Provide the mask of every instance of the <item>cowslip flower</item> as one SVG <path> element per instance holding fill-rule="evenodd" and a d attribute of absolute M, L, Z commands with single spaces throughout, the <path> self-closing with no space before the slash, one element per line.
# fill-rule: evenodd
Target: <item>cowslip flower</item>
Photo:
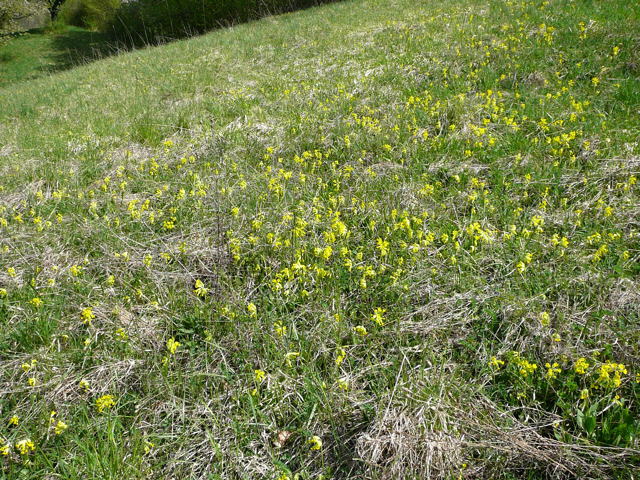
<path fill-rule="evenodd" d="M 575 372 L 581 375 L 585 374 L 590 365 L 584 357 L 582 357 L 577 359 L 574 365 L 574 368 Z"/>
<path fill-rule="evenodd" d="M 198 297 L 202 297 L 202 298 L 206 296 L 209 290 L 209 289 L 205 287 L 203 282 L 199 279 L 195 280 L 194 292 Z"/>
<path fill-rule="evenodd" d="M 285 356 L 285 361 L 287 365 L 287 366 L 291 367 L 292 366 L 292 362 L 300 356 L 300 352 L 288 352 Z"/>
<path fill-rule="evenodd" d="M 274 323 L 274 329 L 277 335 L 281 337 L 286 336 L 287 332 L 287 326 L 283 325 L 281 322 L 278 322 Z"/>
<path fill-rule="evenodd" d="M 38 297 L 35 297 L 31 299 L 30 302 L 34 307 L 39 308 L 43 303 L 42 299 Z"/>
<path fill-rule="evenodd" d="M 545 311 L 544 311 L 539 314 L 539 318 L 540 322 L 543 326 L 549 326 L 550 324 L 551 318 L 549 313 Z"/>
<path fill-rule="evenodd" d="M 69 269 L 70 272 L 73 277 L 77 277 L 82 274 L 82 266 L 76 265 L 72 265 Z"/>
<path fill-rule="evenodd" d="M 338 347 L 336 350 L 336 357 L 335 362 L 338 367 L 342 364 L 346 357 L 346 352 L 342 347 Z"/>
<path fill-rule="evenodd" d="M 376 244 L 377 248 L 380 252 L 380 256 L 383 257 L 388 255 L 389 251 L 390 242 L 381 238 L 377 238 L 376 240 Z"/>
<path fill-rule="evenodd" d="M 561 370 L 558 363 L 554 362 L 553 364 L 547 363 L 545 365 L 546 370 L 547 368 L 546 377 L 548 379 L 556 379 L 559 372 L 560 374 Z"/>
<path fill-rule="evenodd" d="M 35 368 L 37 364 L 37 360 L 36 359 L 32 359 L 30 363 L 23 363 L 21 366 L 22 369 L 25 373 L 30 371 L 31 369 Z"/>
<path fill-rule="evenodd" d="M 145 455 L 150 453 L 155 446 L 155 444 L 147 440 L 145 440 L 144 443 L 144 451 Z"/>
<path fill-rule="evenodd" d="M 97 411 L 100 413 L 111 408 L 115 405 L 115 401 L 113 395 L 104 395 L 96 399 L 95 403 Z"/>
<path fill-rule="evenodd" d="M 622 377 L 628 373 L 627 368 L 622 364 L 609 361 L 599 367 L 598 372 L 599 373 L 598 384 L 607 388 L 616 388 L 620 386 L 622 382 Z"/>
<path fill-rule="evenodd" d="M 27 455 L 31 452 L 35 451 L 35 444 L 29 439 L 24 439 L 17 442 L 16 442 L 15 446 L 21 455 Z"/>
<path fill-rule="evenodd" d="M 502 360 L 501 360 L 494 356 L 492 356 L 490 362 L 489 360 L 489 365 L 494 368 L 496 369 L 500 369 L 506 363 Z"/>
<path fill-rule="evenodd" d="M 174 337 L 172 337 L 167 341 L 166 345 L 167 349 L 171 355 L 174 355 L 179 347 L 182 346 L 180 342 L 176 341 Z"/>
<path fill-rule="evenodd" d="M 361 336 L 366 336 L 368 333 L 365 327 L 361 325 L 360 325 L 353 327 L 354 332 Z"/>
<path fill-rule="evenodd" d="M 66 429 L 67 431 L 68 426 L 66 423 L 60 420 L 56 423 L 54 430 L 54 433 L 57 435 L 61 435 Z"/>
<path fill-rule="evenodd" d="M 90 325 L 95 316 L 91 307 L 87 307 L 82 310 L 80 315 L 84 325 Z"/>
<path fill-rule="evenodd" d="M 380 326 L 383 326 L 385 318 L 384 319 L 384 314 L 386 311 L 386 309 L 380 308 L 376 308 L 371 318 L 373 322 Z"/>
<path fill-rule="evenodd" d="M 310 449 L 313 450 L 320 450 L 322 447 L 322 441 L 320 437 L 316 435 L 310 437 L 307 442 L 308 443 L 310 444 Z"/>
<path fill-rule="evenodd" d="M 346 377 L 342 377 L 338 379 L 336 383 L 337 383 L 338 388 L 344 391 L 347 391 L 349 388 L 349 383 L 347 378 Z"/>

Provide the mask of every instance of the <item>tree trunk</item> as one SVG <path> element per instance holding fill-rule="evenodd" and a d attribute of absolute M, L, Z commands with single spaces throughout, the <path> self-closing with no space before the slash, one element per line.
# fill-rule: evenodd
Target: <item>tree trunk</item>
<path fill-rule="evenodd" d="M 57 17 L 60 9 L 65 0 L 52 0 L 54 1 L 50 1 L 49 11 L 52 23 Z"/>

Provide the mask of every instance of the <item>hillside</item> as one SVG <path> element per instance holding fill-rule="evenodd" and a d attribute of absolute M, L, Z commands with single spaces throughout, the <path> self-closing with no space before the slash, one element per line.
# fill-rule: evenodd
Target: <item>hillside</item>
<path fill-rule="evenodd" d="M 50 76 L 0 85 L 0 469 L 6 479 L 292 479 L 633 478 L 639 466 L 640 338 L 640 6 L 628 1 L 351 0 L 214 31 L 207 35 L 114 56 Z"/>

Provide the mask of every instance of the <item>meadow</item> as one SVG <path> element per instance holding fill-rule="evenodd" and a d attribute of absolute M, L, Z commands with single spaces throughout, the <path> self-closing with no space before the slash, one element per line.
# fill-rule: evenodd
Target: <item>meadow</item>
<path fill-rule="evenodd" d="M 117 51 L 107 39 L 106 35 L 79 27 L 58 25 L 53 32 L 43 28 L 8 34 L 0 34 L 0 88 L 19 82 L 43 77 L 93 61 Z"/>
<path fill-rule="evenodd" d="M 634 479 L 640 466 L 640 36 L 640 5 L 630 1 L 534 0 L 350 0 L 239 25 L 156 47 L 143 48 L 34 79 L 13 69 L 0 79 L 0 479 L 504 479 Z M 15 38 L 0 48 L 11 53 L 24 38 Z"/>

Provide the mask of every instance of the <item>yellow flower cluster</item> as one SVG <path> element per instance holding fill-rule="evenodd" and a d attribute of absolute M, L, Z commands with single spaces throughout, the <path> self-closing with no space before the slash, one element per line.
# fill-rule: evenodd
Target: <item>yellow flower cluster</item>
<path fill-rule="evenodd" d="M 115 404 L 115 400 L 113 395 L 108 394 L 100 397 L 96 399 L 95 403 L 98 413 L 101 413 L 112 408 Z"/>

